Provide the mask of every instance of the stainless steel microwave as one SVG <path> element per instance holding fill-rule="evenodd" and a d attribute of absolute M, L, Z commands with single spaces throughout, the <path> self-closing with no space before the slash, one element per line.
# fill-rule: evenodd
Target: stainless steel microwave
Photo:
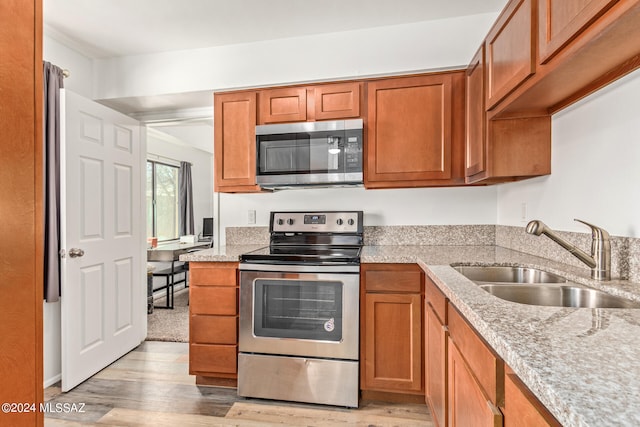
<path fill-rule="evenodd" d="M 346 120 L 262 125 L 256 126 L 257 161 L 256 183 L 265 188 L 281 188 L 307 186 L 328 186 L 357 185 L 363 183 L 363 119 Z"/>

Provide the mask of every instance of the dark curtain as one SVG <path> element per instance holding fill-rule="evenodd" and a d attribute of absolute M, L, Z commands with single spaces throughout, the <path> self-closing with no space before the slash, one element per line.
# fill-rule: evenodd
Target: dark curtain
<path fill-rule="evenodd" d="M 193 209 L 192 186 L 191 164 L 187 162 L 181 162 L 179 172 L 179 235 L 194 235 L 194 220 Z"/>
<path fill-rule="evenodd" d="M 48 62 L 44 62 L 44 77 L 43 81 L 44 91 L 44 110 L 43 114 L 44 138 L 44 169 L 45 212 L 44 273 L 44 295 L 46 302 L 55 302 L 59 300 L 60 292 L 60 156 L 60 90 L 63 86 L 63 70 Z"/>

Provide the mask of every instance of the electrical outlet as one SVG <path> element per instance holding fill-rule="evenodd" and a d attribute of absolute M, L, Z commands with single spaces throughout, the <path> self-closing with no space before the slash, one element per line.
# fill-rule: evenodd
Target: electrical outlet
<path fill-rule="evenodd" d="M 248 224 L 255 224 L 256 222 L 256 211 L 254 210 L 248 210 Z"/>

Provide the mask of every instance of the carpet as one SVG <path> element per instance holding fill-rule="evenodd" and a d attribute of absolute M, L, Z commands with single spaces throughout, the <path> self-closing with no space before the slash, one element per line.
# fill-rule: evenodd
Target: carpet
<path fill-rule="evenodd" d="M 188 301 L 189 289 L 182 289 L 174 293 L 174 309 L 162 309 L 154 308 L 154 312 L 148 315 L 148 324 L 147 341 L 158 341 L 185 342 L 189 342 L 189 312 Z M 155 306 L 161 306 L 166 304 L 166 297 L 155 299 Z"/>

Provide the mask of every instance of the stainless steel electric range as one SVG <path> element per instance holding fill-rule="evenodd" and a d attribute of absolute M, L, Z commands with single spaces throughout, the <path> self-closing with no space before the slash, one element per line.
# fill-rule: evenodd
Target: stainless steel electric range
<path fill-rule="evenodd" d="M 359 286 L 360 254 L 363 242 L 363 211 L 332 212 L 272 212 L 270 220 L 270 246 L 241 256 L 240 269 L 240 307 L 238 373 L 238 392 L 240 396 L 357 407 L 359 391 Z"/>

